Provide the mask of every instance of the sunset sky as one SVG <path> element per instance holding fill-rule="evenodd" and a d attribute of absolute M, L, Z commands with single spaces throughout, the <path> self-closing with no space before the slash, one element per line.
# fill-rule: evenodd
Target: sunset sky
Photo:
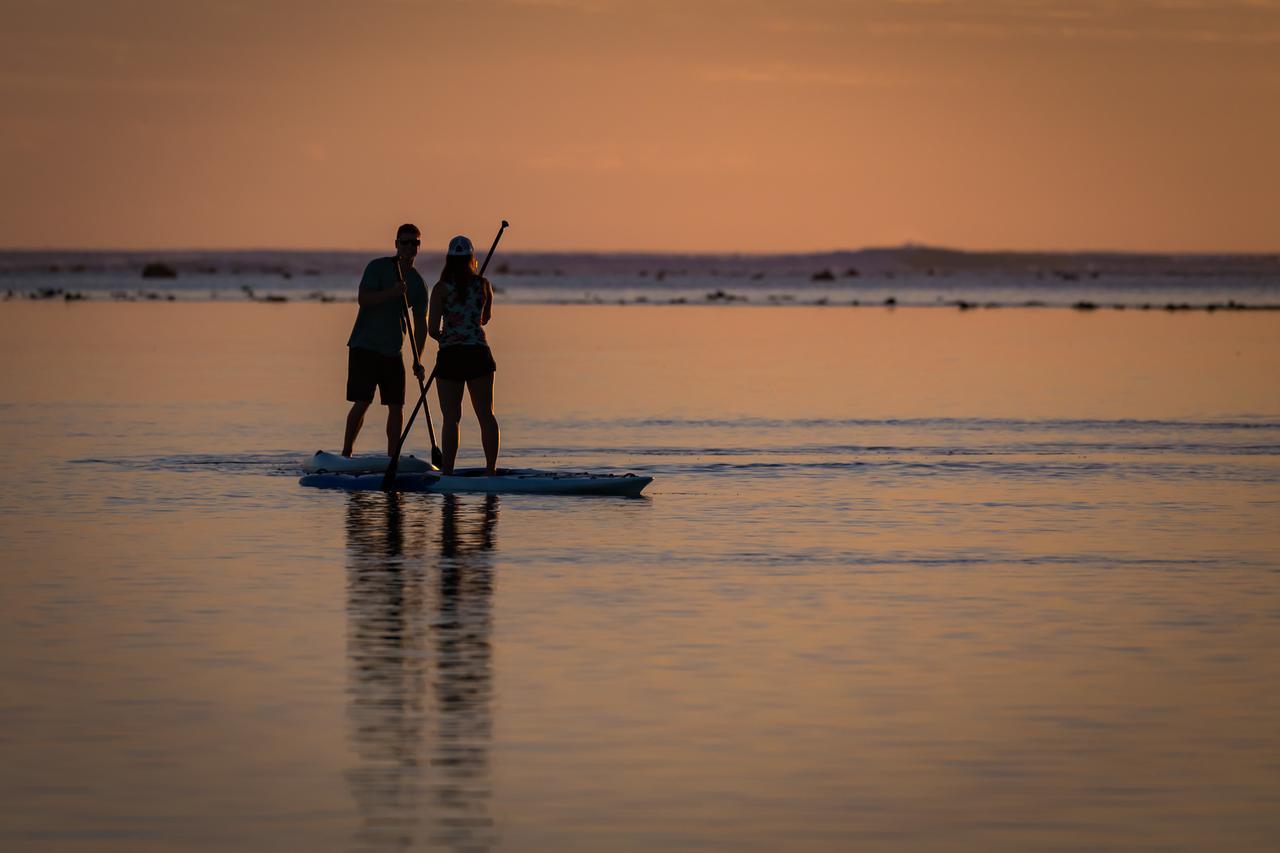
<path fill-rule="evenodd" d="M 364 248 L 385 246 L 401 220 L 423 224 L 428 245 L 463 231 L 483 243 L 505 216 L 512 250 L 805 251 L 920 242 L 964 248 L 1280 251 L 1280 0 L 802 0 L 784 3 L 741 0 L 513 0 L 498 2 L 292 0 L 181 2 L 150 0 L 5 0 L 0 38 L 0 248 Z"/>

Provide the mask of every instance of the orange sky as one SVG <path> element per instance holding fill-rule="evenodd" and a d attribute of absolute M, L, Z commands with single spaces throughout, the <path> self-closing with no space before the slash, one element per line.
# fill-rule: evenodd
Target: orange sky
<path fill-rule="evenodd" d="M 512 220 L 511 250 L 799 251 L 919 242 L 968 248 L 1280 251 L 1280 0 L 801 0 L 787 3 L 744 0 L 518 0 L 483 2 L 439 0 L 211 0 L 195 4 L 148 0 L 7 3 L 0 41 L 0 247 L 180 248 L 185 247 L 382 248 L 400 220 L 424 224 L 429 244 L 466 231 L 484 243 L 502 217 Z"/>

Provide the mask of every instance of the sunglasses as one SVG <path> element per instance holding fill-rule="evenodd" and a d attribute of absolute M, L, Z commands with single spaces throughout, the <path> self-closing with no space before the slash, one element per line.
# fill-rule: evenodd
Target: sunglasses
<path fill-rule="evenodd" d="M 397 239 L 397 244 L 407 246 L 414 246 L 416 247 L 421 245 L 421 239 Z"/>

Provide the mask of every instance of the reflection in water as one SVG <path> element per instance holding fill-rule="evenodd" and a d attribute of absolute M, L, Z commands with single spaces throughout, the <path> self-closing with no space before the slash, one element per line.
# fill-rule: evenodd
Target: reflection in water
<path fill-rule="evenodd" d="M 453 494 L 410 501 L 399 495 L 355 492 L 348 497 L 347 518 L 348 568 L 349 738 L 359 763 L 347 773 L 348 784 L 363 819 L 356 841 L 365 849 L 403 848 L 423 845 L 460 850 L 487 850 L 496 840 L 489 812 L 490 791 L 488 753 L 490 738 L 492 568 L 490 562 L 499 508 L 496 494 L 469 505 Z M 431 542 L 432 516 L 437 507 L 441 518 L 438 542 Z"/>

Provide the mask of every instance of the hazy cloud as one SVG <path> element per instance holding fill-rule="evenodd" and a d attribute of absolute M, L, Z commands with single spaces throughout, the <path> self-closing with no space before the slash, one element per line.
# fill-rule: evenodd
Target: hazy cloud
<path fill-rule="evenodd" d="M 714 82 L 759 84 L 823 86 L 859 88 L 889 85 L 893 82 L 886 74 L 872 74 L 842 69 L 830 69 L 794 66 L 786 63 L 772 63 L 767 65 L 751 66 L 717 67 L 701 69 L 700 75 L 703 79 Z"/>

